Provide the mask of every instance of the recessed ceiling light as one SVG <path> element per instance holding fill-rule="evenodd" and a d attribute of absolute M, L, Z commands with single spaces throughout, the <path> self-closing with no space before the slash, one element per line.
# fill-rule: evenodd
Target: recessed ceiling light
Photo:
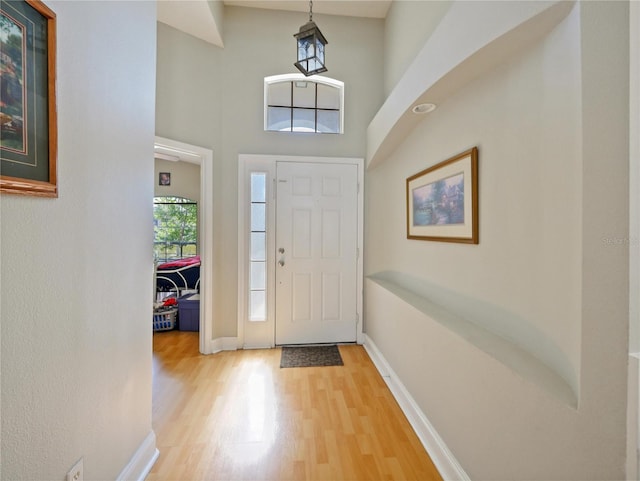
<path fill-rule="evenodd" d="M 424 103 L 416 105 L 412 108 L 412 112 L 416 114 L 425 114 L 433 111 L 436 109 L 436 105 L 431 103 Z"/>

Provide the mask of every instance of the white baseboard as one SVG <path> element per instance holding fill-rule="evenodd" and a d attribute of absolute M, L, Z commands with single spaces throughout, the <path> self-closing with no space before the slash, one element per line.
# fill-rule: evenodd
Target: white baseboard
<path fill-rule="evenodd" d="M 220 338 L 216 338 L 211 341 L 211 345 L 210 353 L 215 353 L 223 351 L 238 350 L 238 342 L 237 337 L 222 337 Z"/>
<path fill-rule="evenodd" d="M 391 367 L 373 341 L 365 333 L 364 346 L 377 369 L 385 381 L 438 470 L 445 481 L 471 481 L 454 456 Z"/>
<path fill-rule="evenodd" d="M 156 437 L 153 429 L 143 441 L 127 465 L 120 474 L 116 481 L 143 481 L 146 477 L 155 463 L 159 455 L 159 451 L 156 447 Z"/>

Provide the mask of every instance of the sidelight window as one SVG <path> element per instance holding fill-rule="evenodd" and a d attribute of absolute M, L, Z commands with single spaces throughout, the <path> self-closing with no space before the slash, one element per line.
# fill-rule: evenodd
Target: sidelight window
<path fill-rule="evenodd" d="M 251 172 L 250 177 L 250 241 L 249 298 L 249 320 L 254 321 L 265 321 L 267 317 L 266 303 L 267 271 L 266 265 L 267 239 L 266 202 L 266 186 L 267 174 L 262 172 Z"/>

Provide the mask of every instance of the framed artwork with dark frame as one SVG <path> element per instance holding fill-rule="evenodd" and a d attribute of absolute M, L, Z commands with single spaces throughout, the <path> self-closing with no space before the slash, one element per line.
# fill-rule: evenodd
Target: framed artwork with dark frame
<path fill-rule="evenodd" d="M 169 172 L 160 172 L 159 174 L 159 178 L 158 182 L 160 186 L 170 186 L 171 184 L 171 173 Z"/>
<path fill-rule="evenodd" d="M 56 15 L 41 0 L 14 0 L 0 2 L 0 192 L 5 193 L 49 197 L 58 197 L 57 166 L 57 142 L 56 79 Z"/>
<path fill-rule="evenodd" d="M 407 178 L 406 183 L 407 225 L 407 238 L 412 239 L 477 244 L 479 243 L 478 212 L 478 148 L 474 147 Z"/>

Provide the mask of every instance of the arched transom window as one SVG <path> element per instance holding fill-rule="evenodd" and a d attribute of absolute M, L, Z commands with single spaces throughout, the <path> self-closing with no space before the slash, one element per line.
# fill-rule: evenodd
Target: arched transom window
<path fill-rule="evenodd" d="M 274 131 L 326 133 L 343 133 L 344 87 L 344 83 L 327 77 L 317 76 L 306 77 L 301 74 L 287 74 L 268 77 L 264 79 L 265 103 L 265 131 Z"/>

